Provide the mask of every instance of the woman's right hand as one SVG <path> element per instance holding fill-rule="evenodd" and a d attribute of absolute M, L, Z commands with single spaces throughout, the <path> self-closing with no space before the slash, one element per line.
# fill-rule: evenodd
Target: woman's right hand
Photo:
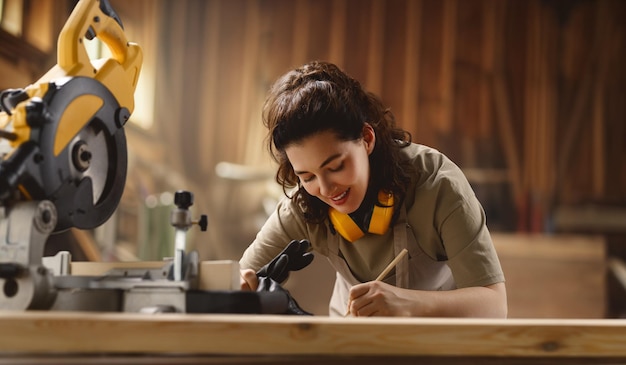
<path fill-rule="evenodd" d="M 256 274 L 254 270 L 250 269 L 240 270 L 240 286 L 241 290 L 248 291 L 256 291 L 258 286 L 258 279 Z"/>

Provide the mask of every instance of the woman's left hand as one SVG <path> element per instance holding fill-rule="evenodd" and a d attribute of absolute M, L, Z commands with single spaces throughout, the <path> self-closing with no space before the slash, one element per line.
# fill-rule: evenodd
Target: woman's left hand
<path fill-rule="evenodd" d="M 350 290 L 348 313 L 354 316 L 402 316 L 425 317 L 466 317 L 507 318 L 507 307 L 506 288 L 503 282 L 482 286 L 468 287 L 445 291 L 431 291 L 402 289 L 380 281 L 373 281 L 353 286 Z"/>
<path fill-rule="evenodd" d="M 240 270 L 240 289 L 243 291 L 256 291 L 258 286 L 259 282 L 258 278 L 253 270 L 249 269 Z"/>
<path fill-rule="evenodd" d="M 350 296 L 349 313 L 355 316 L 412 316 L 411 308 L 420 308 L 419 296 L 410 298 L 406 297 L 406 291 L 380 281 L 372 281 L 353 286 L 350 290 Z"/>

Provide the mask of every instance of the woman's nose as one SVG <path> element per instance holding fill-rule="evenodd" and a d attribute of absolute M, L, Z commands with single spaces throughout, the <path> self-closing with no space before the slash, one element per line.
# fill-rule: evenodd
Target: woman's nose
<path fill-rule="evenodd" d="M 327 197 L 330 197 L 333 192 L 334 192 L 335 188 L 335 184 L 328 180 L 329 179 L 325 179 L 319 178 L 319 183 L 320 195 Z"/>

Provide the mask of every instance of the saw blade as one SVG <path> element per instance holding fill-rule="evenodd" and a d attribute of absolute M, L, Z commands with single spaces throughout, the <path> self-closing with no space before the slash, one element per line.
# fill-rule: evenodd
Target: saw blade
<path fill-rule="evenodd" d="M 109 178 L 107 173 L 110 173 L 109 164 L 110 153 L 107 143 L 107 138 L 102 130 L 96 130 L 93 125 L 89 124 L 72 140 L 69 155 L 72 178 L 79 180 L 86 178 L 90 178 L 92 183 L 93 205 L 97 204 L 105 191 L 106 183 Z"/>

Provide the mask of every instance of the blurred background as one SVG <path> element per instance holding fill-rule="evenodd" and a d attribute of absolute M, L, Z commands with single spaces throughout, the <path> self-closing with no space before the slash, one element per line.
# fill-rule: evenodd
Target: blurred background
<path fill-rule="evenodd" d="M 413 141 L 439 149 L 462 168 L 482 202 L 507 279 L 511 317 L 601 318 L 626 316 L 626 67 L 626 0 L 109 0 L 123 22 L 128 39 L 143 46 L 144 62 L 136 97 L 137 107 L 126 129 L 129 153 L 129 172 L 122 201 L 115 215 L 103 226 L 91 232 L 73 231 L 50 239 L 48 252 L 70 245 L 75 260 L 113 261 L 158 260 L 173 254 L 173 230 L 169 225 L 173 191 L 187 189 L 195 194 L 194 215 L 208 214 L 208 232 L 190 231 L 190 248 L 198 250 L 203 260 L 238 259 L 283 194 L 274 182 L 274 167 L 266 150 L 261 111 L 266 91 L 281 74 L 312 59 L 334 62 L 384 100 L 395 115 L 398 124 L 412 134 Z M 76 0 L 0 0 L 0 89 L 23 87 L 38 80 L 56 61 L 56 39 Z M 324 315 L 334 276 L 324 258 L 319 256 L 311 267 L 292 276 L 287 286 L 305 309 Z M 95 40 L 86 46 L 94 58 L 106 56 L 107 48 Z"/>

